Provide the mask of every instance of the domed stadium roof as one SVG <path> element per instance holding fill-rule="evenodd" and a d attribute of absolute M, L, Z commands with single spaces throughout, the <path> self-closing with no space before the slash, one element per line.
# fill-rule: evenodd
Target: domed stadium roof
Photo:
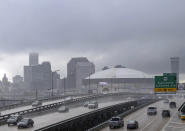
<path fill-rule="evenodd" d="M 154 78 L 153 76 L 143 72 L 137 70 L 126 68 L 111 68 L 106 70 L 100 71 L 95 73 L 90 76 L 90 79 L 96 79 L 111 78 Z M 85 79 L 89 79 L 89 77 L 88 77 Z"/>

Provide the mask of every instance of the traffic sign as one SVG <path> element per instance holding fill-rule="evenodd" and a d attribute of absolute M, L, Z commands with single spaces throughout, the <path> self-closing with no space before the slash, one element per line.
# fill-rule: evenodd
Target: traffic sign
<path fill-rule="evenodd" d="M 155 90 L 154 88 L 155 93 L 176 93 L 177 87 L 176 74 L 174 73 L 163 73 L 163 76 L 155 76 Z"/>

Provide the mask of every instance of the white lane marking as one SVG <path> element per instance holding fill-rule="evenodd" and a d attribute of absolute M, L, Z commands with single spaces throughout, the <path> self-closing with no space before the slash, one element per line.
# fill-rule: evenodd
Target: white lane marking
<path fill-rule="evenodd" d="M 154 122 L 154 120 L 158 119 L 157 118 L 157 117 L 154 119 L 149 123 L 140 130 L 141 131 L 142 131 Z"/>
<path fill-rule="evenodd" d="M 170 124 L 175 124 L 184 125 L 185 123 L 174 122 L 170 122 Z"/>
<path fill-rule="evenodd" d="M 185 126 L 181 127 L 177 126 L 166 126 L 169 128 L 180 128 L 185 129 Z"/>

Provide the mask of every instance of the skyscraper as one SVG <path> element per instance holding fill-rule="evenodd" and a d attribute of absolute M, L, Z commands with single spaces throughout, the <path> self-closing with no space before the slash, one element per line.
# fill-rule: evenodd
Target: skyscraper
<path fill-rule="evenodd" d="M 35 88 L 40 89 L 44 89 L 46 90 L 51 89 L 52 75 L 51 66 L 49 62 L 42 62 L 44 63 L 33 66 L 24 66 L 24 82 L 26 87 L 30 89 L 34 89 Z"/>
<path fill-rule="evenodd" d="M 72 58 L 67 65 L 67 88 L 80 89 L 82 86 L 82 79 L 83 79 L 89 76 L 89 75 L 94 73 L 95 71 L 95 67 L 93 63 L 89 62 L 87 58 L 83 57 L 78 57 L 76 58 Z"/>
<path fill-rule="evenodd" d="M 171 66 L 171 73 L 176 73 L 177 77 L 177 83 L 179 83 L 179 64 L 180 60 L 179 62 L 180 58 L 178 57 L 172 57 L 170 58 Z"/>
<path fill-rule="evenodd" d="M 34 52 L 33 52 L 29 54 L 29 66 L 34 66 L 39 64 L 39 54 Z"/>

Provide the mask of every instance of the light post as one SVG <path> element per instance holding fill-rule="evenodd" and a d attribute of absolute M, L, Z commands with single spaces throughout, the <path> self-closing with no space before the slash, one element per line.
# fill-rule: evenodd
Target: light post
<path fill-rule="evenodd" d="M 65 76 L 64 79 L 64 87 L 63 94 L 65 97 L 65 91 L 66 85 Z"/>
<path fill-rule="evenodd" d="M 36 86 L 36 93 L 35 91 L 36 95 L 35 93 L 36 97 L 36 101 L 38 98 L 38 91 Z"/>
<path fill-rule="evenodd" d="M 112 88 L 113 84 L 112 81 L 112 77 L 111 80 L 111 94 L 112 92 Z"/>
<path fill-rule="evenodd" d="M 57 72 L 57 71 L 61 71 L 60 70 L 56 70 L 51 73 L 52 78 L 51 76 L 52 80 L 51 79 L 52 84 L 52 89 L 51 87 L 52 92 L 51 96 L 53 97 L 53 87 L 54 89 L 53 82 L 54 84 L 53 79 L 53 74 Z"/>
<path fill-rule="evenodd" d="M 89 76 L 89 87 L 88 92 L 90 95 L 90 73 Z"/>

